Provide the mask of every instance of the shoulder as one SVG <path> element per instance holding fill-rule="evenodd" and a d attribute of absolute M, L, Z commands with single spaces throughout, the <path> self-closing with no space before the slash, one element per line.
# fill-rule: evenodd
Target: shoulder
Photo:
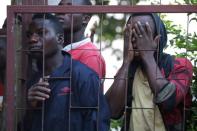
<path fill-rule="evenodd" d="M 95 56 L 100 56 L 100 51 L 96 46 L 96 45 L 91 42 L 89 42 L 85 44 L 79 47 L 78 46 L 78 51 L 79 49 L 84 57 Z"/>
<path fill-rule="evenodd" d="M 193 67 L 191 61 L 190 61 L 186 58 L 175 58 L 174 63 L 174 67 L 171 73 L 172 74 L 179 74 L 179 75 L 183 74 L 183 76 L 191 78 L 193 73 Z"/>
<path fill-rule="evenodd" d="M 174 63 L 174 67 L 175 69 L 180 68 L 185 68 L 189 70 L 192 70 L 193 67 L 191 61 L 186 58 L 175 58 Z"/>
<path fill-rule="evenodd" d="M 90 76 L 93 77 L 97 78 L 98 76 L 98 74 L 93 70 L 86 65 L 77 60 L 72 59 L 72 71 L 73 75 L 77 75 L 76 76 L 81 78 L 79 79 L 88 79 Z"/>

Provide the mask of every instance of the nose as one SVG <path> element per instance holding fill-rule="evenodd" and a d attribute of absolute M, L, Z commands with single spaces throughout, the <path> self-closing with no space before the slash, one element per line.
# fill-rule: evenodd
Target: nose
<path fill-rule="evenodd" d="M 34 33 L 29 37 L 29 42 L 30 44 L 34 44 L 38 42 L 39 37 L 38 34 Z"/>

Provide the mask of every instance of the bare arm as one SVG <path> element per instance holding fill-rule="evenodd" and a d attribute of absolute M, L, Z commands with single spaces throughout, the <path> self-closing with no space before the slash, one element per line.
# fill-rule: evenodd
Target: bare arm
<path fill-rule="evenodd" d="M 128 73 L 129 63 L 127 64 L 123 64 L 121 68 L 119 70 L 116 75 L 113 83 L 109 90 L 107 91 L 106 95 L 110 108 L 111 112 L 111 116 L 112 118 L 116 118 L 120 117 L 125 104 L 125 99 L 126 93 L 125 95 L 127 81 L 126 80 L 127 76 L 128 78 Z"/>
<path fill-rule="evenodd" d="M 126 94 L 125 93 L 127 89 L 127 84 L 128 72 L 130 64 L 133 59 L 134 55 L 133 51 L 133 47 L 131 41 L 132 34 L 132 30 L 130 25 L 127 25 L 124 34 L 124 56 L 123 63 L 121 67 L 117 73 L 116 75 L 113 83 L 109 90 L 107 91 L 106 96 L 110 107 L 111 113 L 111 117 L 113 118 L 117 118 L 121 116 L 122 114 L 123 108 L 124 110 L 125 100 Z"/>
<path fill-rule="evenodd" d="M 157 95 L 162 88 L 163 87 L 168 83 L 168 82 L 164 76 L 162 75 L 160 70 L 153 56 L 152 57 L 150 56 L 151 57 L 146 57 L 143 59 L 144 67 L 146 68 L 144 68 L 147 75 L 148 81 L 151 89 L 154 94 Z"/>

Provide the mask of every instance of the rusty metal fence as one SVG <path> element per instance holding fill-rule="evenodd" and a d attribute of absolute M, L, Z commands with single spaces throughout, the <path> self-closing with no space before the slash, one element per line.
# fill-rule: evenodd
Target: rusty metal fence
<path fill-rule="evenodd" d="M 22 78 L 16 78 L 19 77 L 15 74 L 20 70 L 20 71 L 25 69 L 19 69 L 18 66 L 23 58 L 24 53 L 29 51 L 24 49 L 23 50 L 21 43 L 17 43 L 16 41 L 17 37 L 15 36 L 21 36 L 16 33 L 15 18 L 17 14 L 21 14 L 44 13 L 90 13 L 95 14 L 116 13 L 126 13 L 141 12 L 170 13 L 197 13 L 197 6 L 195 5 L 144 5 L 115 6 L 100 5 L 90 6 L 54 6 L 50 6 L 42 5 L 38 6 L 24 5 L 15 5 L 11 6 L 8 6 L 7 13 L 7 58 L 6 79 L 7 79 L 6 86 L 6 101 L 6 125 L 7 131 L 12 131 L 17 130 L 16 126 L 18 121 L 17 118 L 17 114 L 19 114 L 25 110 L 27 110 L 28 109 L 24 106 L 17 106 L 16 100 L 20 97 L 25 98 L 16 94 L 16 91 L 19 85 L 23 85 L 23 84 L 25 80 Z M 19 62 L 19 58 L 16 58 L 18 53 L 22 53 L 20 55 L 20 60 Z M 109 78 L 101 78 L 104 79 L 109 79 L 113 80 L 115 78 L 113 77 Z M 84 108 L 82 107 L 74 107 L 70 106 L 70 108 Z M 125 105 L 125 110 L 132 108 L 130 107 L 126 107 Z M 89 107 L 91 108 L 95 108 L 97 109 L 99 107 Z M 25 94 L 24 92 L 20 94 Z M 45 74 L 43 74 L 44 78 Z M 20 28 L 17 29 L 20 30 Z M 26 69 L 28 68 L 27 66 Z M 53 78 L 56 79 L 58 78 Z"/>

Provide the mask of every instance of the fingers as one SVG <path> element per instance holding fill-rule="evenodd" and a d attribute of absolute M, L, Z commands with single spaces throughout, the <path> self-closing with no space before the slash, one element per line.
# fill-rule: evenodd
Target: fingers
<path fill-rule="evenodd" d="M 28 100 L 30 101 L 34 100 L 41 101 L 49 98 L 50 92 L 52 90 L 45 88 L 47 87 L 35 86 L 37 87 L 33 87 L 29 89 L 28 94 Z"/>
<path fill-rule="evenodd" d="M 48 87 L 49 85 L 49 83 L 47 82 L 39 82 L 35 84 L 34 83 L 33 87 L 42 86 L 40 87 Z M 48 88 L 46 88 L 46 89 L 47 89 Z"/>
<path fill-rule="evenodd" d="M 139 20 L 136 24 L 135 22 L 134 29 L 135 31 L 138 36 L 138 37 L 142 37 L 142 35 L 144 35 L 146 33 L 143 26 Z"/>
<path fill-rule="evenodd" d="M 133 32 L 135 39 L 141 38 L 145 33 L 145 32 L 140 22 L 138 21 L 139 22 L 135 23 L 133 30 Z"/>
<path fill-rule="evenodd" d="M 152 30 L 148 22 L 145 23 L 145 24 L 148 36 L 149 35 L 152 39 L 153 37 L 153 35 Z"/>
<path fill-rule="evenodd" d="M 138 28 L 139 32 L 140 30 L 139 35 L 145 35 L 146 34 L 144 26 L 142 25 L 140 21 L 137 22 Z"/>
<path fill-rule="evenodd" d="M 51 96 L 49 96 L 51 91 L 49 88 L 46 88 L 50 85 L 49 84 L 48 82 L 43 81 L 43 79 L 40 79 L 39 82 L 32 86 L 28 91 L 28 100 L 31 101 L 42 101 L 47 99 Z"/>
<path fill-rule="evenodd" d="M 133 30 L 133 34 L 136 40 L 138 38 L 138 34 L 134 28 Z"/>
<path fill-rule="evenodd" d="M 129 45 L 131 44 L 132 30 L 131 25 L 129 24 L 127 24 L 125 29 L 124 36 L 124 50 L 128 50 Z"/>
<path fill-rule="evenodd" d="M 132 37 L 133 39 L 132 32 L 132 28 L 131 24 L 127 24 L 125 29 L 124 32 L 124 61 L 127 61 L 128 62 L 132 60 L 133 58 L 133 52 Z"/>
<path fill-rule="evenodd" d="M 130 38 L 131 38 L 132 34 L 132 28 L 130 24 L 127 24 L 125 28 L 124 35 L 125 37 Z"/>

